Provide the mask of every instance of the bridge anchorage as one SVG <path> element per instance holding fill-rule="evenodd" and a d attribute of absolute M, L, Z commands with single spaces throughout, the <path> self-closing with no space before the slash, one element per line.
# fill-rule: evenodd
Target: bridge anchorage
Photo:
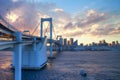
<path fill-rule="evenodd" d="M 62 43 L 62 38 L 59 38 L 59 40 L 53 40 L 52 37 L 52 18 L 41 18 L 40 35 L 40 37 L 38 37 L 30 35 L 26 35 L 19 31 L 14 30 L 16 29 L 9 28 L 1 23 L 0 24 L 0 34 L 1 34 L 5 34 L 0 36 L 0 38 L 4 38 L 5 37 L 4 35 L 5 35 L 9 35 L 7 36 L 11 39 L 6 41 L 2 40 L 2 42 L 0 39 L 0 50 L 4 51 L 6 50 L 11 51 L 13 52 L 12 61 L 12 66 L 15 70 L 15 80 L 21 80 L 21 73 L 22 75 L 21 69 L 39 69 L 43 67 L 45 64 L 46 66 L 47 60 L 47 53 L 46 55 L 47 50 L 47 46 L 46 45 L 48 41 L 50 43 L 50 58 L 53 58 L 53 54 L 52 52 L 53 48 L 53 44 L 55 45 L 59 45 L 60 49 L 61 50 L 62 50 L 61 41 Z M 47 37 L 45 36 L 43 36 L 43 23 L 44 21 L 48 21 L 50 24 L 50 39 L 47 40 Z"/>

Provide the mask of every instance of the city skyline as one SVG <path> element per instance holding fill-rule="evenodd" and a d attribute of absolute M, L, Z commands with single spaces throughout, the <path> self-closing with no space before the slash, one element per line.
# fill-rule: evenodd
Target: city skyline
<path fill-rule="evenodd" d="M 51 0 L 53 1 L 47 0 L 1 0 L 0 3 L 1 3 L 0 7 L 0 15 L 4 16 L 2 17 L 4 18 L 14 26 L 22 31 L 25 30 L 30 30 L 31 34 L 40 21 L 40 18 L 45 17 L 52 17 L 53 19 L 53 23 L 56 33 L 63 36 L 63 38 L 71 38 L 71 37 L 79 41 L 79 43 L 90 44 L 88 43 L 95 42 L 99 42 L 99 40 L 105 40 L 110 43 L 110 42 L 119 40 L 118 41 L 120 42 L 120 7 L 119 5 L 120 1 L 116 0 L 115 1 L 111 0 L 106 1 L 102 0 L 84 0 L 86 1 L 80 0 L 75 0 L 77 1 L 69 0 Z M 38 30 L 36 34 L 40 33 L 39 32 L 39 30 Z"/>
<path fill-rule="evenodd" d="M 63 44 L 68 45 L 73 45 L 74 44 L 81 45 L 81 44 L 85 46 L 86 45 L 90 45 L 97 44 L 95 45 L 101 44 L 105 44 L 103 43 L 107 44 L 106 43 L 110 45 L 115 44 L 120 44 L 120 43 L 117 39 L 116 41 L 114 40 L 111 42 L 109 42 L 104 39 L 105 40 L 100 40 L 97 42 L 95 42 L 91 41 L 91 42 L 87 44 L 80 42 L 82 43 L 78 43 L 79 41 L 78 40 L 74 40 L 74 38 L 68 38 L 70 39 L 64 38 L 63 40 Z"/>

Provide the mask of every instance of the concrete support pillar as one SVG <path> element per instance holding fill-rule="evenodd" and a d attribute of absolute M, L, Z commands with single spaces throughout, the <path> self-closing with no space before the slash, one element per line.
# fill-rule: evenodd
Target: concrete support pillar
<path fill-rule="evenodd" d="M 36 45 L 36 38 L 34 36 L 33 41 L 34 39 L 33 47 L 34 52 L 37 48 Z"/>
<path fill-rule="evenodd" d="M 14 68 L 15 66 L 15 80 L 21 80 L 21 63 L 22 61 L 21 60 L 22 56 L 21 58 L 22 54 L 22 43 L 21 45 L 22 38 L 22 34 L 20 32 L 16 32 L 15 34 L 17 43 L 14 45 L 14 55 L 15 59 L 14 57 L 15 61 L 14 59 L 15 64 Z"/>
<path fill-rule="evenodd" d="M 41 17 L 41 21 L 40 32 L 40 36 L 42 39 L 43 35 L 43 19 Z"/>
<path fill-rule="evenodd" d="M 52 48 L 53 50 L 52 45 L 52 18 L 50 18 L 50 57 L 53 57 Z"/>
<path fill-rule="evenodd" d="M 63 49 L 62 47 L 63 43 L 63 40 L 61 36 L 60 41 L 60 45 L 61 43 L 60 47 L 60 51 L 64 50 Z"/>

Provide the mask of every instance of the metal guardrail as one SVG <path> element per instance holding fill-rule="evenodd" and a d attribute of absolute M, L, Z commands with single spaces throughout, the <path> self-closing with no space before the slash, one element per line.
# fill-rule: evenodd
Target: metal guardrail
<path fill-rule="evenodd" d="M 1 50 L 15 46 L 13 45 L 16 44 L 28 45 L 33 43 L 33 41 L 23 41 L 19 42 L 15 41 L 0 41 L 0 50 Z"/>

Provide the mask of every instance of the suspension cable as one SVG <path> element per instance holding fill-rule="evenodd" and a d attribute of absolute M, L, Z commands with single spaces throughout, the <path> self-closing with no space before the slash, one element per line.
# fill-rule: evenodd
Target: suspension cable
<path fill-rule="evenodd" d="M 48 36 L 48 26 L 50 26 L 49 22 L 47 25 L 46 31 L 45 29 L 44 35 L 47 33 Z M 43 23 L 43 25 L 44 25 L 44 24 Z"/>
<path fill-rule="evenodd" d="M 39 26 L 40 24 L 39 22 L 31 35 L 33 35 Z"/>
<path fill-rule="evenodd" d="M 55 38 L 57 37 L 56 34 L 54 24 L 53 26 L 53 30 Z"/>

